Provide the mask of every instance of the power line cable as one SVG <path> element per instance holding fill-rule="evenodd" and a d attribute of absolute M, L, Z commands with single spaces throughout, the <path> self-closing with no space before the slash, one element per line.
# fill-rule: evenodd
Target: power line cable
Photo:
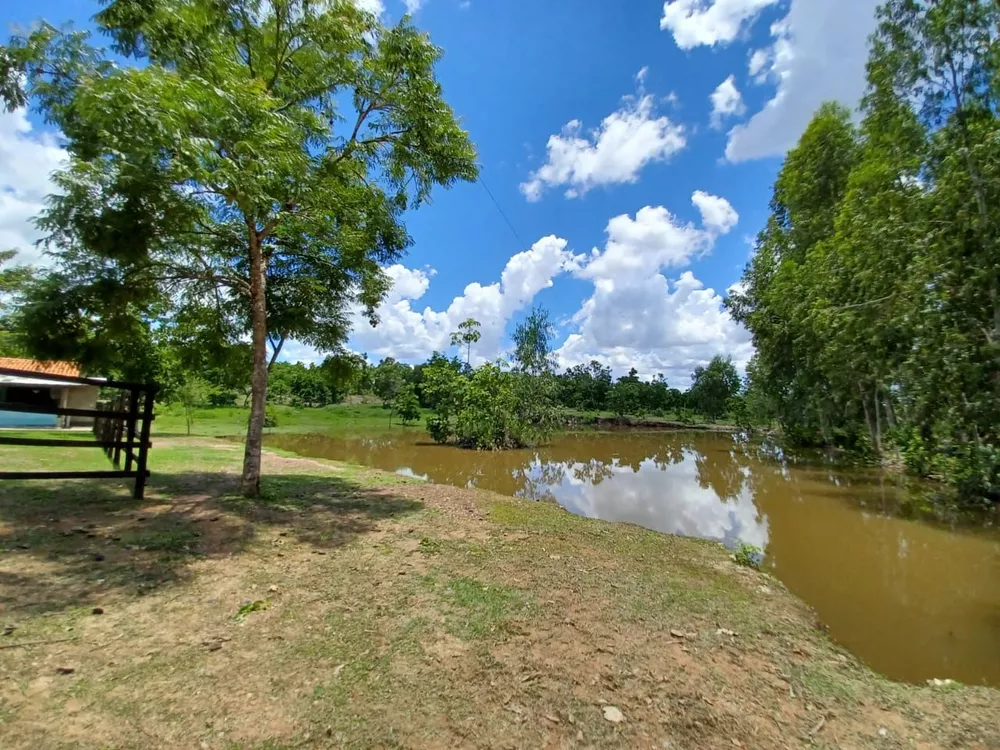
<path fill-rule="evenodd" d="M 498 211 L 517 240 L 520 247 L 525 248 L 527 247 L 510 220 L 496 199 L 494 195 L 480 175 L 478 178 L 479 183 L 483 186 Z"/>

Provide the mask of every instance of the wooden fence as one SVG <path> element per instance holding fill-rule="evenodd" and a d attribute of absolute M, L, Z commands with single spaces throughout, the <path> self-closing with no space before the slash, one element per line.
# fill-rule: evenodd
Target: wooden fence
<path fill-rule="evenodd" d="M 154 418 L 153 405 L 158 388 L 157 384 L 143 384 L 92 378 L 56 375 L 0 367 L 0 374 L 59 384 L 72 383 L 119 391 L 110 401 L 102 401 L 96 409 L 82 409 L 40 405 L 30 405 L 0 402 L 0 411 L 55 415 L 69 417 L 93 418 L 94 440 L 4 436 L 0 431 L 0 445 L 12 445 L 73 448 L 101 447 L 114 465 L 115 470 L 93 471 L 50 471 L 22 472 L 0 471 L 0 480 L 60 479 L 81 478 L 134 478 L 133 498 L 142 499 L 148 475 L 148 452 L 151 447 L 150 436 L 151 425 Z"/>

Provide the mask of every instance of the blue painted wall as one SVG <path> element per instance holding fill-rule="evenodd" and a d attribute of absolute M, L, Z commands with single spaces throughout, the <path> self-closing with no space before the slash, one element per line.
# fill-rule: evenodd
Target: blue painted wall
<path fill-rule="evenodd" d="M 57 427 L 58 419 L 57 415 L 34 414 L 6 411 L 0 410 L 0 428 L 53 428 Z"/>

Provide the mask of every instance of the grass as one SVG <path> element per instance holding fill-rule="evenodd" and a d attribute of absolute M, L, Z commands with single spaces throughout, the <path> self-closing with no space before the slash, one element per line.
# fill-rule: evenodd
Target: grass
<path fill-rule="evenodd" d="M 570 515 L 553 505 L 416 482 L 364 468 L 267 452 L 262 497 L 250 500 L 236 494 L 241 447 L 205 437 L 169 438 L 156 439 L 148 498 L 133 502 L 125 484 L 114 482 L 0 482 L 0 624 L 14 628 L 0 642 L 0 720 L 4 748 L 112 747 L 319 748 L 514 746 L 673 747 L 1000 747 L 1000 692 L 984 688 L 907 686 L 886 682 L 829 640 L 806 608 L 766 574 L 737 565 L 720 545 Z M 101 451 L 0 447 L 4 467 L 29 469 L 43 459 L 59 465 L 107 464 Z M 619 725 L 604 719 L 607 704 L 626 717 Z"/>
<path fill-rule="evenodd" d="M 312 432 L 355 434 L 366 434 L 396 430 L 423 430 L 424 419 L 429 412 L 423 411 L 419 420 L 407 428 L 401 425 L 397 416 L 393 415 L 390 425 L 390 412 L 378 404 L 337 404 L 331 406 L 312 408 L 301 408 L 278 405 L 268 406 L 268 412 L 276 417 L 276 425 L 266 430 L 271 433 Z M 204 436 L 240 436 L 246 433 L 249 410 L 238 407 L 214 407 L 196 410 L 191 435 Z M 178 405 L 159 405 L 153 431 L 154 436 L 182 436 L 187 434 L 187 427 L 183 411 Z"/>
<path fill-rule="evenodd" d="M 449 580 L 442 585 L 435 574 L 425 577 L 425 583 L 434 590 L 443 602 L 448 632 L 460 638 L 472 640 L 502 633 L 506 624 L 524 611 L 527 605 L 526 599 L 518 590 L 502 585 L 490 585 L 471 577 L 462 576 Z"/>

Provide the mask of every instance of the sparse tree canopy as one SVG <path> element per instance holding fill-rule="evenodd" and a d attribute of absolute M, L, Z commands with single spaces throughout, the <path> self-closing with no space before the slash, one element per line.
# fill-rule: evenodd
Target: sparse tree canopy
<path fill-rule="evenodd" d="M 252 335 L 252 398 L 243 475 L 243 492 L 254 495 L 259 489 L 261 438 L 267 387 L 267 341 L 292 337 L 324 349 L 336 349 L 347 333 L 346 305 L 357 300 L 371 315 L 390 283 L 379 267 L 396 259 L 411 242 L 401 222 L 402 212 L 427 200 L 434 185 L 476 178 L 475 150 L 443 98 L 433 70 L 442 52 L 407 21 L 389 29 L 347 0 L 233 0 L 111 0 L 94 20 L 117 54 L 137 63 L 126 68 L 94 46 L 87 32 L 63 32 L 46 25 L 0 49 L 0 93 L 9 109 L 31 103 L 65 135 L 71 163 L 55 179 L 59 192 L 39 222 L 60 265 L 46 292 L 60 301 L 39 308 L 43 318 L 57 309 L 69 322 L 101 317 L 105 328 L 128 330 L 169 308 L 210 305 L 225 335 Z M 72 339 L 79 330 L 73 325 L 35 329 L 51 337 Z M 77 341 L 62 350 L 85 349 L 88 341 Z M 119 326 L 109 322 L 118 316 L 130 322 Z"/>
<path fill-rule="evenodd" d="M 518 324 L 512 337 L 515 345 L 514 359 L 520 371 L 538 375 L 551 371 L 553 367 L 551 341 L 554 334 L 548 311 L 540 307 L 535 307 L 524 321 Z"/>
<path fill-rule="evenodd" d="M 469 366 L 471 357 L 471 346 L 479 341 L 481 337 L 479 329 L 481 324 L 473 318 L 469 318 L 457 326 L 459 330 L 451 333 L 451 344 L 458 347 L 465 346 L 467 351 L 466 365 Z"/>

